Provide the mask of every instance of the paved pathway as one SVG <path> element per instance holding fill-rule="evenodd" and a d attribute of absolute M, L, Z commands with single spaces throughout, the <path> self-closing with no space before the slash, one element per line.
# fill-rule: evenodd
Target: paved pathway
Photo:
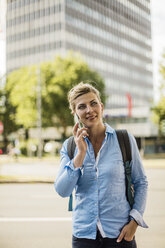
<path fill-rule="evenodd" d="M 7 158 L 3 160 L 0 160 L 0 182 L 11 182 L 9 181 L 18 182 L 36 182 L 34 181 L 41 182 L 53 182 L 58 171 L 59 170 L 60 158 L 49 159 L 45 160 L 45 159 L 41 160 L 35 159 L 27 159 L 21 158 L 17 160 L 19 161 L 15 161 L 12 159 L 7 159 Z M 147 159 L 149 160 L 144 160 L 143 163 L 146 169 L 152 168 L 153 169 L 165 169 L 165 159 L 155 159 L 151 160 Z"/>
<path fill-rule="evenodd" d="M 71 214 L 67 210 L 68 199 L 59 197 L 54 190 L 53 184 L 24 184 L 19 183 L 15 184 L 0 184 L 0 247 L 5 248 L 34 248 L 59 248 L 71 248 Z M 152 169 L 148 168 L 146 171 L 149 182 L 149 189 L 147 205 L 144 217 L 145 220 L 149 226 L 149 229 L 144 229 L 139 227 L 136 236 L 138 248 L 165 248 L 165 173 L 165 169 Z M 53 171 L 56 166 L 48 165 L 53 168 L 49 172 L 53 173 L 53 178 L 57 171 Z M 42 165 L 46 174 L 46 168 L 49 170 L 47 166 Z"/>

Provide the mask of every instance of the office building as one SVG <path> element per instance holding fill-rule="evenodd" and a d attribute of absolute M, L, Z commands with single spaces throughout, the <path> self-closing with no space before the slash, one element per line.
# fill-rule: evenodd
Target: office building
<path fill-rule="evenodd" d="M 105 112 L 108 116 L 110 113 L 115 116 L 130 116 L 143 119 L 150 114 L 148 110 L 153 97 L 153 92 L 151 42 L 151 25 L 150 4 L 150 0 L 8 0 L 7 9 L 7 21 L 6 25 L 7 29 L 7 71 L 9 72 L 22 66 L 37 63 L 41 61 L 52 60 L 58 54 L 65 55 L 68 50 L 72 50 L 79 51 L 90 66 L 101 74 L 105 80 L 108 97 Z"/>

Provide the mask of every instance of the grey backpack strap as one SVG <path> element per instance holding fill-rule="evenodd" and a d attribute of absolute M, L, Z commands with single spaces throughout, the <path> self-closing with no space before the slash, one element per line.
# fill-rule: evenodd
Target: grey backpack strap
<path fill-rule="evenodd" d="M 70 136 L 72 137 L 69 137 L 67 145 L 67 149 L 68 155 L 70 159 L 73 159 L 76 146 L 74 139 L 74 136 Z"/>
<path fill-rule="evenodd" d="M 72 159 L 73 159 L 76 146 L 74 139 L 74 138 L 72 135 L 68 140 L 67 146 L 67 150 L 69 158 Z M 68 211 L 72 211 L 73 209 L 72 204 L 73 206 L 73 198 L 72 193 L 69 198 Z"/>
<path fill-rule="evenodd" d="M 116 132 L 117 136 L 121 151 L 123 159 L 125 171 L 125 175 L 126 189 L 126 196 L 131 208 L 132 208 L 134 201 L 134 195 L 132 182 L 131 177 L 131 167 L 130 163 L 132 159 L 131 150 L 131 148 L 129 138 L 127 131 L 128 130 L 116 130 Z"/>

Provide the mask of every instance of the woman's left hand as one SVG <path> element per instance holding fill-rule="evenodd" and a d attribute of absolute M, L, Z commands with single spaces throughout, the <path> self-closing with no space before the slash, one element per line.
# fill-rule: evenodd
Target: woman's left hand
<path fill-rule="evenodd" d="M 135 234 L 138 224 L 133 220 L 131 220 L 128 224 L 124 226 L 117 240 L 117 242 L 121 242 L 123 238 L 127 241 L 129 241 L 133 240 L 133 238 Z"/>

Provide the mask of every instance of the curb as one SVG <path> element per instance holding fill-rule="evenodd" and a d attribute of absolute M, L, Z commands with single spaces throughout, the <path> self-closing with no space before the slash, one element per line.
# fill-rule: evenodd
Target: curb
<path fill-rule="evenodd" d="M 22 176 L 23 177 L 15 176 L 4 176 L 6 177 L 0 176 L 0 184 L 11 183 L 30 183 L 28 184 L 33 183 L 48 183 L 53 184 L 55 179 L 53 178 L 54 179 L 48 178 L 34 177 L 26 176 L 28 177 Z"/>
<path fill-rule="evenodd" d="M 7 184 L 12 183 L 10 184 L 14 183 L 13 184 L 17 183 L 24 184 L 33 184 L 38 183 L 38 184 L 42 183 L 45 184 L 43 183 L 47 184 L 51 184 L 55 183 L 51 181 L 35 180 L 26 180 L 28 181 L 22 180 L 23 181 L 19 180 L 11 180 L 13 181 L 9 180 L 0 180 L 0 184 Z"/>

